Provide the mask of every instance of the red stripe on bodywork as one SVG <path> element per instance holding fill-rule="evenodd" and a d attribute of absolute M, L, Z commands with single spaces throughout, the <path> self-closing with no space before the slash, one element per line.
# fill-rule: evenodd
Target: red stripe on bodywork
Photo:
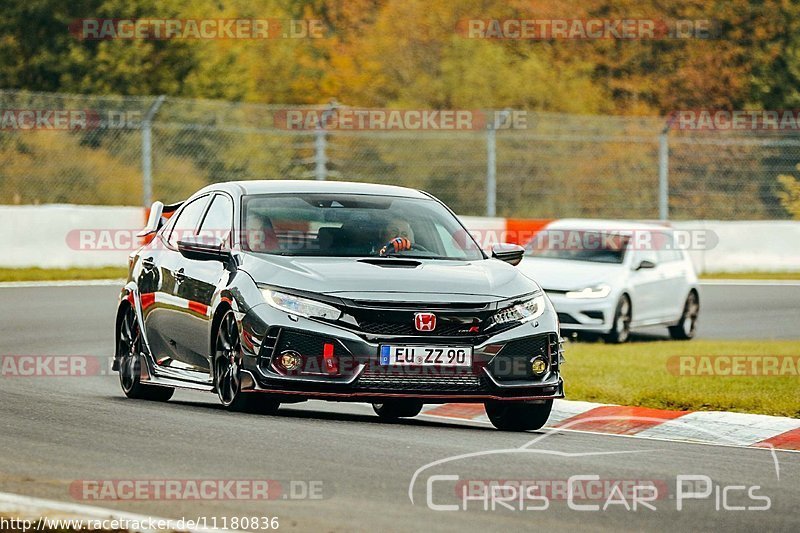
<path fill-rule="evenodd" d="M 207 316 L 208 306 L 199 302 L 188 300 L 188 309 Z"/>
<path fill-rule="evenodd" d="M 689 411 L 673 411 L 639 407 L 617 406 L 601 406 L 559 422 L 553 427 L 566 427 L 567 429 L 624 435 L 632 435 L 684 415 Z"/>
<path fill-rule="evenodd" d="M 800 450 L 800 427 L 780 434 L 755 444 L 756 447 L 767 447 L 770 445 L 776 448 L 791 450 Z"/>
<path fill-rule="evenodd" d="M 462 419 L 471 420 L 486 413 L 483 404 L 444 404 L 422 413 L 422 414 Z"/>
<path fill-rule="evenodd" d="M 140 296 L 142 306 L 143 310 L 147 308 L 155 303 L 155 293 L 142 293 Z"/>

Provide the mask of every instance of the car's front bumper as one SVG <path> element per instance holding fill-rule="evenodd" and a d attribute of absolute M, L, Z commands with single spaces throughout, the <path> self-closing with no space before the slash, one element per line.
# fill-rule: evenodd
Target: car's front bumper
<path fill-rule="evenodd" d="M 591 299 L 587 298 L 567 298 L 564 293 L 552 292 L 546 292 L 556 310 L 562 331 L 581 331 L 601 333 L 607 333 L 612 329 L 617 302 L 616 296 L 612 294 L 604 298 Z"/>
<path fill-rule="evenodd" d="M 314 398 L 343 401 L 379 402 L 389 398 L 415 398 L 429 403 L 452 402 L 480 402 L 491 400 L 538 401 L 564 397 L 560 368 L 563 359 L 553 311 L 549 310 L 540 320 L 524 324 L 493 336 L 455 337 L 373 335 L 301 317 L 292 317 L 267 305 L 258 305 L 242 318 L 243 336 L 243 390 L 268 393 L 290 398 Z M 382 344 L 423 344 L 457 346 L 471 346 L 473 350 L 473 366 L 465 369 L 437 369 L 426 367 L 386 367 L 379 364 L 379 351 Z M 304 334 L 335 344 L 343 371 L 339 374 L 329 375 L 324 373 L 285 375 L 279 372 L 272 363 L 272 358 L 280 353 L 286 338 L 303 340 Z M 544 355 L 548 362 L 547 371 L 540 377 L 524 374 L 525 365 L 536 355 Z M 503 374 L 497 370 L 502 368 L 513 369 Z"/>

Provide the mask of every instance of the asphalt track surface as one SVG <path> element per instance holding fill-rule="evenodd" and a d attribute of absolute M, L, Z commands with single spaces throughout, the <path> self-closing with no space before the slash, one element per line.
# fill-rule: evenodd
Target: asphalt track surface
<path fill-rule="evenodd" d="M 795 506 L 800 499 L 800 454 L 640 439 L 574 432 L 509 434 L 466 422 L 451 422 L 422 417 L 394 424 L 380 422 L 368 405 L 312 402 L 283 407 L 275 417 L 224 412 L 211 394 L 179 391 L 166 405 L 125 399 L 113 374 L 86 377 L 0 377 L 0 491 L 172 518 L 278 516 L 283 531 L 468 531 L 571 530 L 799 530 L 800 522 Z M 0 288 L 0 355 L 93 355 L 106 358 L 112 351 L 115 287 Z M 703 286 L 701 338 L 797 338 L 799 287 L 752 287 Z M 69 490 L 82 480 L 277 480 L 282 488 L 270 502 L 229 499 L 206 501 L 151 499 L 90 501 Z M 458 476 L 460 480 L 533 480 L 563 488 L 570 476 L 597 475 L 602 482 L 657 486 L 659 494 L 649 505 L 628 510 L 618 495 L 574 480 L 576 505 L 599 505 L 601 510 L 574 510 L 559 490 L 519 502 L 519 490 L 507 489 L 492 497 L 467 502 L 467 510 L 432 510 L 427 504 L 464 506 L 457 481 L 432 476 Z M 684 500 L 679 512 L 677 480 L 680 475 L 709 476 L 712 486 L 699 481 L 693 489 L 712 491 L 707 498 Z M 302 499 L 303 487 L 314 486 L 322 498 Z M 769 510 L 733 510 L 729 507 L 764 507 L 769 497 Z M 632 507 L 633 496 L 627 491 L 623 501 Z M 608 497 L 617 502 L 602 509 Z M 589 490 L 589 499 L 581 499 L 584 488 Z"/>

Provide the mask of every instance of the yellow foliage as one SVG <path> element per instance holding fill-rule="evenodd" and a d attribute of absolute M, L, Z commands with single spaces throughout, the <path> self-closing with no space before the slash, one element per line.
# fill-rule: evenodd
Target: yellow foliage
<path fill-rule="evenodd" d="M 783 187 L 783 190 L 778 192 L 777 195 L 783 207 L 792 215 L 794 219 L 800 220 L 800 181 L 793 176 L 789 175 L 779 175 L 778 180 Z"/>

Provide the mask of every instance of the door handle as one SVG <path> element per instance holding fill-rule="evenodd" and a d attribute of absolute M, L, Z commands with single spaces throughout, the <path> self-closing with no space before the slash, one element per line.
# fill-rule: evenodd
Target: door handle
<path fill-rule="evenodd" d="M 144 258 L 142 261 L 142 265 L 145 270 L 151 270 L 155 267 L 155 263 L 152 257 L 147 257 L 149 258 Z"/>
<path fill-rule="evenodd" d="M 175 272 L 174 277 L 176 281 L 183 282 L 186 278 L 184 268 L 180 268 L 179 270 Z"/>

